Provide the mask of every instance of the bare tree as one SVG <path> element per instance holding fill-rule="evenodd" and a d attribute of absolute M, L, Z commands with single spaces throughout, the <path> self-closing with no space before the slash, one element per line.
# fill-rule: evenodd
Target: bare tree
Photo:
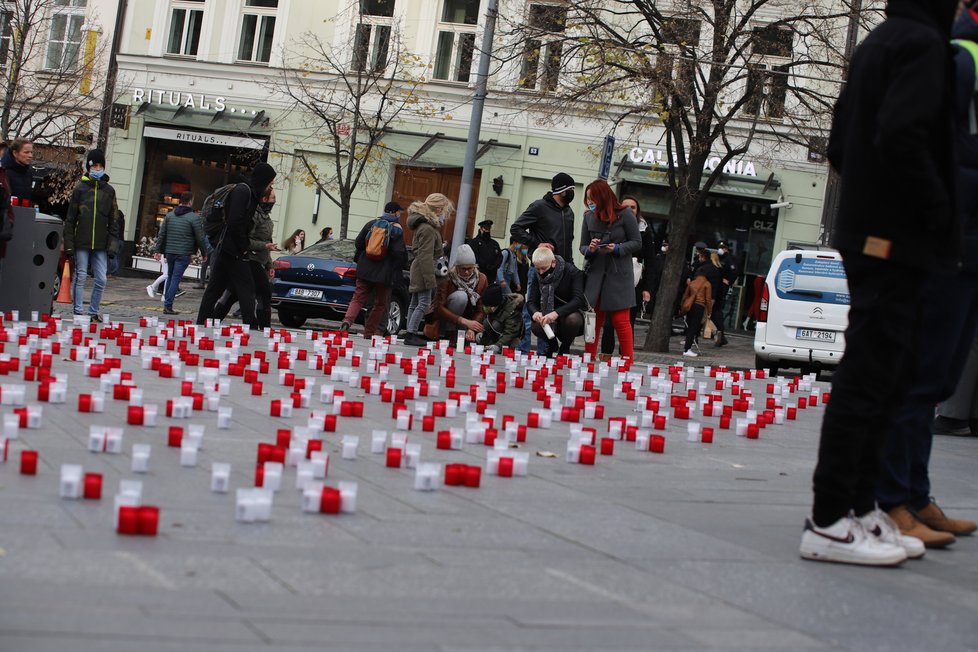
<path fill-rule="evenodd" d="M 291 114 L 306 127 L 303 139 L 295 143 L 296 152 L 283 152 L 297 158 L 305 175 L 306 183 L 316 187 L 341 210 L 339 237 L 347 238 L 351 200 L 358 185 L 380 171 L 380 163 L 387 159 L 387 147 L 382 138 L 404 117 L 429 113 L 429 106 L 421 90 L 424 79 L 425 64 L 419 58 L 405 50 L 396 26 L 379 26 L 363 22 L 362 15 L 350 43 L 337 47 L 324 43 L 317 34 L 305 33 L 288 51 L 283 75 L 273 83 L 274 90 L 285 96 Z M 324 153 L 329 159 L 326 165 L 318 165 L 313 158 L 312 151 Z"/>
<path fill-rule="evenodd" d="M 845 36 L 851 8 L 848 0 L 812 0 L 807 3 L 787 3 L 782 0 L 571 0 L 560 4 L 530 4 L 529 13 L 509 14 L 508 47 L 499 54 L 504 63 L 519 69 L 518 86 L 537 92 L 528 96 L 543 121 L 589 120 L 610 125 L 610 130 L 635 141 L 644 135 L 665 140 L 666 159 L 655 173 L 668 183 L 670 238 L 677 245 L 668 252 L 645 350 L 668 351 L 672 312 L 687 251 L 685 245 L 711 187 L 720 179 L 728 162 L 747 153 L 753 143 L 810 145 L 812 138 L 826 135 L 844 67 Z M 855 20 L 872 21 L 872 12 L 858 11 Z"/>

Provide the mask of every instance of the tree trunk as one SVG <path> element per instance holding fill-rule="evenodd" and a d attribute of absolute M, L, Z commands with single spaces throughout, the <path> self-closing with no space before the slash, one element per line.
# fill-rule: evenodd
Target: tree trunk
<path fill-rule="evenodd" d="M 673 309 L 680 291 L 679 285 L 688 254 L 687 241 L 693 225 L 698 197 L 679 190 L 677 194 L 684 199 L 678 199 L 670 217 L 670 232 L 669 237 L 670 245 L 659 286 L 656 290 L 656 300 L 650 327 L 644 343 L 643 349 L 647 351 L 668 352 L 674 313 Z"/>
<path fill-rule="evenodd" d="M 340 214 L 339 237 L 341 239 L 346 239 L 348 234 L 348 230 L 350 210 L 351 203 L 350 196 L 346 194 L 342 194 L 341 197 Z"/>

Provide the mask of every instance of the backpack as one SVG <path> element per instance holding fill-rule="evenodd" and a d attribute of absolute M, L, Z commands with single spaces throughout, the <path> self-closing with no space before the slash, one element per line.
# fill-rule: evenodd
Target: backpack
<path fill-rule="evenodd" d="M 394 223 L 382 218 L 375 220 L 368 233 L 364 252 L 368 260 L 375 261 L 381 261 L 387 258 L 389 250 L 390 236 Z"/>
<path fill-rule="evenodd" d="M 227 199 L 231 192 L 238 184 L 233 183 L 221 187 L 216 190 L 205 199 L 200 214 L 205 234 L 212 242 L 219 238 L 225 226 L 226 218 L 225 210 Z"/>

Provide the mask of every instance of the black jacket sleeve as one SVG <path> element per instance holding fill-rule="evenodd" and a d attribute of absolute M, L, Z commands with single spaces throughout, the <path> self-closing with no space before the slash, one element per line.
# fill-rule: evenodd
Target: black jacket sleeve
<path fill-rule="evenodd" d="M 250 240 L 249 236 L 252 228 L 254 208 L 256 204 L 250 187 L 246 184 L 240 183 L 231 191 L 225 211 L 226 224 L 221 246 L 221 253 L 237 258 L 241 258 L 247 254 Z"/>

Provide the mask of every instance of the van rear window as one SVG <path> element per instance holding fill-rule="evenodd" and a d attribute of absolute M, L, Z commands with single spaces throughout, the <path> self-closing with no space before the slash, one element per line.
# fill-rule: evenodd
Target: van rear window
<path fill-rule="evenodd" d="M 797 262 L 796 257 L 784 258 L 781 263 L 774 280 L 774 285 L 777 295 L 780 299 L 841 305 L 850 305 L 850 297 L 845 272 L 841 260 L 803 257 Z"/>

